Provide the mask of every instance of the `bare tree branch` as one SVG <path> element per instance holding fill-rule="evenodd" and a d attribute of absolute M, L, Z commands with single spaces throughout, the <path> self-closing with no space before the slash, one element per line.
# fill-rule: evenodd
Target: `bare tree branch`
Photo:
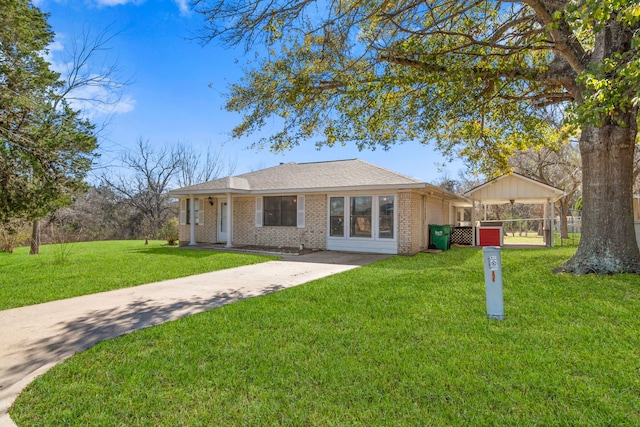
<path fill-rule="evenodd" d="M 147 233 L 151 236 L 161 227 L 171 213 L 171 209 L 168 202 L 169 198 L 166 193 L 170 190 L 170 186 L 180 168 L 182 160 L 166 147 L 154 152 L 148 141 L 141 139 L 137 141 L 136 151 L 126 152 L 122 158 L 122 165 L 128 170 L 129 174 L 110 176 L 105 173 L 101 178 L 105 186 L 110 189 L 120 197 L 128 204 L 140 212 L 148 225 Z"/>

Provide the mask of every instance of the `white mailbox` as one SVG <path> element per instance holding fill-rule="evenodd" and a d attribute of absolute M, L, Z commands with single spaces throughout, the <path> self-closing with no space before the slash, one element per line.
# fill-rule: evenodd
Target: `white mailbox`
<path fill-rule="evenodd" d="M 504 320 L 503 283 L 502 278 L 501 255 L 500 247 L 492 246 L 488 246 L 483 248 L 486 297 L 487 316 L 492 319 Z"/>

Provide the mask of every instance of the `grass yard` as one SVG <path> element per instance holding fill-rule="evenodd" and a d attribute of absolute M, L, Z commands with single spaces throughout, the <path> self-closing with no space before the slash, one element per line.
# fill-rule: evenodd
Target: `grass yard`
<path fill-rule="evenodd" d="M 503 237 L 504 244 L 516 244 L 533 245 L 537 245 L 544 246 L 543 236 L 538 236 L 537 233 L 531 232 L 529 233 L 523 233 L 522 235 L 518 235 L 518 233 L 514 236 L 510 234 L 505 234 Z"/>
<path fill-rule="evenodd" d="M 502 322 L 486 319 L 481 250 L 454 248 L 447 252 L 394 258 L 294 288 L 248 300 L 101 343 L 59 365 L 31 384 L 15 403 L 10 415 L 21 426 L 60 425 L 105 425 L 344 426 L 492 426 L 537 425 L 640 426 L 640 276 L 580 276 L 552 275 L 549 270 L 568 258 L 576 248 L 503 250 L 506 319 Z"/>
<path fill-rule="evenodd" d="M 266 261 L 275 257 L 269 257 L 234 253 L 188 250 L 165 246 L 163 241 L 150 241 L 148 246 L 139 241 L 108 241 L 75 243 L 56 245 L 42 245 L 39 256 L 29 256 L 29 247 L 17 248 L 13 254 L 0 253 L 0 310 L 134 286 L 147 283 Z"/>

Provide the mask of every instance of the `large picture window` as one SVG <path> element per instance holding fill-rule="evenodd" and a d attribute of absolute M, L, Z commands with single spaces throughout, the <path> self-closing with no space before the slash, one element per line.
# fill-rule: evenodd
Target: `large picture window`
<path fill-rule="evenodd" d="M 345 213 L 344 197 L 330 197 L 330 236 L 335 237 L 344 237 L 344 211 Z"/>
<path fill-rule="evenodd" d="M 365 237 L 369 238 L 372 237 L 372 230 L 371 226 L 372 222 L 372 196 L 362 196 L 358 197 L 350 197 L 350 237 Z"/>
<path fill-rule="evenodd" d="M 297 226 L 297 196 L 272 196 L 270 197 L 264 197 L 263 204 L 263 226 Z"/>

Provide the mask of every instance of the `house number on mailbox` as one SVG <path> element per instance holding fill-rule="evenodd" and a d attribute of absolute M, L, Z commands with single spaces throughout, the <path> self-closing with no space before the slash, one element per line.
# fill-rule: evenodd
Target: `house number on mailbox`
<path fill-rule="evenodd" d="M 488 317 L 493 319 L 504 320 L 504 308 L 502 286 L 502 273 L 500 247 L 484 247 L 483 252 L 485 264 L 484 265 L 487 313 Z"/>

